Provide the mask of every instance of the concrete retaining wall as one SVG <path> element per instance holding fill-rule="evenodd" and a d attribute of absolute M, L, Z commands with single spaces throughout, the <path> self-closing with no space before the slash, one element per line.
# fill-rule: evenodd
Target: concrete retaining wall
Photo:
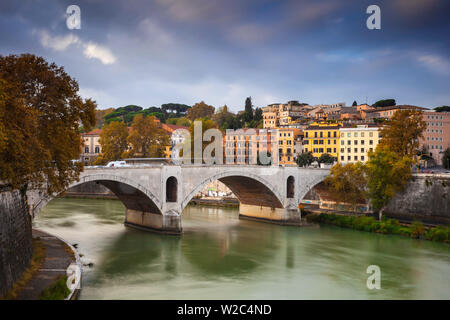
<path fill-rule="evenodd" d="M 19 191 L 13 191 L 7 186 L 0 184 L 0 297 L 4 295 L 21 276 L 24 271 L 29 265 L 32 255 L 32 251 L 31 218 L 29 214 L 25 199 L 21 195 Z"/>

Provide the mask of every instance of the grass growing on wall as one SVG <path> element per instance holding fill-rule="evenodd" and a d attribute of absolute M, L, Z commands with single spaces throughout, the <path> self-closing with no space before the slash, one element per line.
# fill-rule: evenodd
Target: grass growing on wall
<path fill-rule="evenodd" d="M 63 300 L 70 294 L 70 290 L 67 286 L 67 276 L 59 276 L 55 282 L 51 285 L 42 291 L 42 292 L 39 298 L 41 300 Z"/>
<path fill-rule="evenodd" d="M 346 228 L 369 232 L 373 232 L 387 234 L 393 234 L 407 236 L 413 238 L 449 243 L 449 227 L 440 226 L 431 228 L 426 228 L 421 222 L 415 221 L 410 226 L 401 225 L 399 221 L 394 219 L 389 219 L 383 218 L 381 222 L 369 216 L 347 216 L 343 215 L 320 213 L 322 214 L 310 214 L 306 216 L 308 222 L 324 223 Z"/>
<path fill-rule="evenodd" d="M 36 238 L 31 241 L 33 241 L 33 253 L 30 265 L 23 273 L 21 277 L 5 295 L 1 299 L 11 300 L 16 299 L 21 290 L 23 289 L 32 278 L 37 271 L 38 271 L 45 259 L 46 253 L 46 249 L 42 241 Z"/>

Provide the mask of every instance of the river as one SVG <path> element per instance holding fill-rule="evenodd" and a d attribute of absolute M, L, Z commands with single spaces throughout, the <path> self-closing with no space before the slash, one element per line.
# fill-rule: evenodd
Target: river
<path fill-rule="evenodd" d="M 61 237 L 76 245 L 84 263 L 93 265 L 84 267 L 82 288 L 80 299 L 450 299 L 450 254 L 448 245 L 398 236 L 373 234 L 330 226 L 310 227 L 288 227 L 238 219 L 238 209 L 189 206 L 183 211 L 183 236 L 158 235 L 133 229 L 123 226 L 124 208 L 119 200 L 106 200 L 57 198 L 53 200 L 39 213 L 34 222 L 35 227 Z M 381 289 L 368 290 L 366 283 L 368 276 L 366 270 L 369 265 L 378 265 L 381 271 Z"/>

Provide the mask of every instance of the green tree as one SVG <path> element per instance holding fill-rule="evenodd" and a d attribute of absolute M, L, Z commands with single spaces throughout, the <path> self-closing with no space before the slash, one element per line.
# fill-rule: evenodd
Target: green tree
<path fill-rule="evenodd" d="M 102 147 L 102 152 L 96 160 L 94 164 L 105 164 L 111 161 L 119 160 L 123 153 L 127 151 L 128 144 L 127 142 L 128 134 L 128 130 L 127 125 L 123 122 L 112 122 L 106 125 L 105 125 L 100 135 L 99 143 Z"/>
<path fill-rule="evenodd" d="M 318 162 L 319 164 L 322 163 L 330 164 L 334 163 L 335 159 L 334 157 L 333 157 L 329 154 L 328 153 L 324 153 L 318 158 Z"/>
<path fill-rule="evenodd" d="M 301 154 L 296 158 L 296 162 L 299 167 L 303 167 L 308 166 L 314 161 L 314 158 L 311 152 L 306 152 Z"/>
<path fill-rule="evenodd" d="M 131 145 L 132 149 L 124 153 L 123 157 L 141 157 L 146 158 L 153 157 L 155 158 L 164 157 L 165 147 L 170 144 L 170 137 L 159 125 L 155 117 L 143 117 L 143 115 L 138 115 L 134 118 L 129 137 L 128 135 L 127 142 Z"/>
<path fill-rule="evenodd" d="M 206 117 L 211 118 L 213 116 L 215 108 L 211 105 L 207 105 L 205 102 L 201 101 L 201 102 L 195 104 L 192 108 L 188 109 L 186 118 L 187 118 L 192 121 L 197 120 L 195 119 L 204 118 Z"/>
<path fill-rule="evenodd" d="M 444 153 L 442 159 L 442 166 L 447 169 L 450 169 L 450 148 L 447 148 Z"/>
<path fill-rule="evenodd" d="M 78 83 L 67 74 L 62 67 L 58 67 L 55 63 L 50 64 L 41 57 L 29 54 L 18 55 L 0 56 L 0 110 L 0 128 L 3 138 L 0 156 L 0 180 L 7 181 L 16 189 L 25 188 L 30 184 L 36 187 L 42 186 L 44 182 L 48 193 L 60 192 L 66 189 L 71 182 L 77 179 L 82 169 L 82 163 L 71 161 L 80 157 L 82 144 L 79 128 L 80 124 L 88 131 L 95 123 L 95 113 L 96 103 L 90 99 L 84 100 L 78 95 Z"/>
<path fill-rule="evenodd" d="M 212 118 L 213 121 L 217 124 L 220 129 L 224 130 L 229 129 L 233 129 L 234 120 L 235 116 L 234 114 L 228 111 L 228 108 L 225 104 L 224 106 L 218 109 Z"/>
<path fill-rule="evenodd" d="M 411 167 L 413 162 L 411 158 L 406 155 L 401 155 L 382 146 L 378 145 L 374 152 L 369 152 L 369 160 L 366 165 L 367 181 L 367 193 L 373 208 L 378 214 L 380 220 L 387 205 L 397 192 L 402 191 L 411 177 L 412 172 Z"/>
<path fill-rule="evenodd" d="M 423 119 L 423 115 L 422 111 L 416 110 L 400 110 L 395 112 L 391 119 L 386 124 L 381 131 L 382 138 L 379 144 L 383 147 L 386 147 L 386 149 L 396 153 L 400 157 L 405 156 L 412 157 L 416 154 L 419 147 L 419 138 L 423 137 L 423 133 L 426 128 L 426 123 Z"/>
<path fill-rule="evenodd" d="M 343 166 L 339 163 L 335 165 L 331 168 L 330 174 L 324 181 L 333 198 L 337 200 L 337 202 L 350 203 L 354 208 L 356 204 L 366 202 L 365 195 L 365 189 L 367 182 L 365 174 L 365 166 L 360 162 L 355 163 L 357 164 L 350 163 Z"/>
<path fill-rule="evenodd" d="M 253 114 L 253 107 L 251 97 L 247 97 L 245 102 L 244 119 L 245 122 L 249 122 L 253 120 L 254 115 Z"/>
<path fill-rule="evenodd" d="M 171 118 L 167 119 L 166 123 L 180 126 L 188 127 L 191 125 L 191 121 L 188 119 L 184 117 L 179 117 L 181 118 Z"/>
<path fill-rule="evenodd" d="M 396 104 L 396 103 L 395 99 L 383 99 L 385 100 L 380 100 L 374 103 L 372 106 L 376 108 L 392 106 L 395 106 Z"/>
<path fill-rule="evenodd" d="M 352 107 L 353 106 L 357 106 L 358 105 L 356 101 L 357 100 L 353 101 Z"/>
<path fill-rule="evenodd" d="M 435 111 L 438 112 L 450 112 L 450 106 L 442 106 L 434 108 Z"/>

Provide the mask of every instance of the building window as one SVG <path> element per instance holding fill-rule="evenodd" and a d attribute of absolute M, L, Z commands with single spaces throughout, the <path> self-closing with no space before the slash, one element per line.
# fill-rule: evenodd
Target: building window
<path fill-rule="evenodd" d="M 351 156 L 348 156 L 348 161 L 351 161 Z"/>
<path fill-rule="evenodd" d="M 89 153 L 89 148 L 87 145 L 85 148 L 85 153 Z"/>
<path fill-rule="evenodd" d="M 364 145 L 364 140 L 361 140 L 361 145 Z"/>
<path fill-rule="evenodd" d="M 344 161 L 344 156 L 341 156 L 341 161 Z"/>
<path fill-rule="evenodd" d="M 358 160 L 358 156 L 354 156 L 354 160 L 357 161 Z"/>
<path fill-rule="evenodd" d="M 361 161 L 364 161 L 365 159 L 365 157 L 363 156 L 361 156 Z"/>
<path fill-rule="evenodd" d="M 348 140 L 347 143 L 349 145 L 351 145 L 351 140 Z"/>
<path fill-rule="evenodd" d="M 358 140 L 354 140 L 354 145 L 358 145 Z"/>
<path fill-rule="evenodd" d="M 369 140 L 369 145 L 373 145 L 373 140 Z"/>

